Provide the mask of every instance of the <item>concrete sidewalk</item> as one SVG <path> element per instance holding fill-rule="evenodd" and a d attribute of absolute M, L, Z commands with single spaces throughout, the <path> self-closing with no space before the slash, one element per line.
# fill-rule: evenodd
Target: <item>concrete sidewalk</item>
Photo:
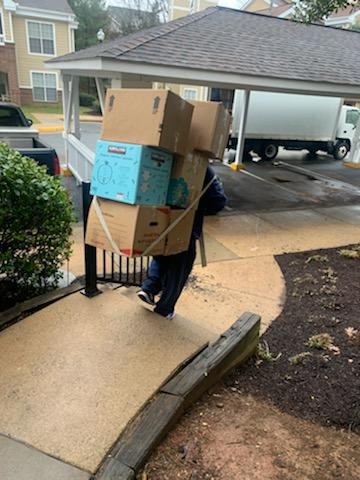
<path fill-rule="evenodd" d="M 0 333 L 0 361 L 3 366 L 3 372 L 0 378 L 0 432 L 61 460 L 67 469 L 69 465 L 77 468 L 69 478 L 78 479 L 79 471 L 87 475 L 96 470 L 101 460 L 130 419 L 176 368 L 206 342 L 213 340 L 227 328 L 247 309 L 263 316 L 262 330 L 266 328 L 280 313 L 285 296 L 283 276 L 272 255 L 284 252 L 333 247 L 360 242 L 360 206 L 349 207 L 213 217 L 208 219 L 205 226 L 209 266 L 205 270 L 196 264 L 189 284 L 177 305 L 177 316 L 171 323 L 137 305 L 135 290 L 123 288 L 112 290 L 107 286 L 104 293 L 90 300 L 78 293 L 64 299 L 38 312 Z M 78 227 L 74 230 L 75 246 L 69 269 L 76 274 L 83 273 L 82 230 Z M 9 480 L 27 480 L 32 477 L 17 472 L 16 476 L 6 472 L 1 477 Z M 44 477 L 48 480 L 62 480 L 62 476 Z M 19 457 L 23 453 L 19 445 Z"/>

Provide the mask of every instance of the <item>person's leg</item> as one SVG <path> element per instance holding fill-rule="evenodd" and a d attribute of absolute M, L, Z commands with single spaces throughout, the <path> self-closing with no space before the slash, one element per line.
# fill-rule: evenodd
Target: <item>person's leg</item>
<path fill-rule="evenodd" d="M 162 273 L 162 269 L 163 257 L 159 256 L 154 256 L 150 264 L 146 280 L 142 283 L 141 288 L 142 290 L 155 296 L 161 291 L 162 287 L 161 277 Z"/>
<path fill-rule="evenodd" d="M 166 316 L 174 312 L 175 305 L 182 292 L 188 278 L 191 272 L 196 255 L 195 239 L 192 239 L 188 250 L 179 254 L 167 257 L 163 257 L 166 263 L 162 275 L 162 295 L 154 310 L 157 313 Z"/>

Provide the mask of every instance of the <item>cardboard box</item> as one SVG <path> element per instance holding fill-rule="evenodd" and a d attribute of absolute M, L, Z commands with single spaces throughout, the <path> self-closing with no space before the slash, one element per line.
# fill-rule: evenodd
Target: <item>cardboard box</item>
<path fill-rule="evenodd" d="M 160 235 L 168 227 L 169 221 L 169 208 L 165 207 L 158 207 L 131 205 L 98 198 L 97 199 L 98 204 L 111 239 L 117 246 L 121 254 L 132 257 L 141 255 Z M 85 243 L 107 251 L 117 253 L 98 216 L 93 200 L 89 213 L 86 231 Z M 158 255 L 163 254 L 165 246 L 165 239 L 156 245 L 149 255 Z"/>
<path fill-rule="evenodd" d="M 173 163 L 170 179 L 166 203 L 169 205 L 185 208 L 191 204 L 199 194 L 202 189 L 208 164 L 208 156 L 200 152 L 192 152 L 184 156 L 174 156 Z"/>
<path fill-rule="evenodd" d="M 91 194 L 99 196 L 104 198 L 131 204 L 148 205 L 165 205 L 172 163 L 172 154 L 158 149 L 138 145 L 98 140 L 96 148 L 95 161 L 91 182 Z"/>
<path fill-rule="evenodd" d="M 193 106 L 177 95 L 167 90 L 139 89 L 108 89 L 107 91 L 101 139 L 105 140 L 139 144 L 160 147 L 174 153 L 186 154 L 188 150 L 188 138 L 192 115 Z"/>
<path fill-rule="evenodd" d="M 195 211 L 196 211 L 194 207 L 179 223 L 179 224 L 170 231 L 166 238 L 164 253 L 165 256 L 177 254 L 187 250 L 189 246 L 194 221 Z M 184 211 L 184 209 L 177 210 L 171 209 L 169 213 L 169 219 L 170 223 L 174 222 Z"/>
<path fill-rule="evenodd" d="M 189 143 L 192 149 L 199 150 L 208 153 L 211 157 L 223 159 L 224 151 L 228 141 L 231 117 L 230 114 L 221 102 L 210 102 L 192 101 L 190 102 L 194 107 L 191 126 L 190 130 Z"/>

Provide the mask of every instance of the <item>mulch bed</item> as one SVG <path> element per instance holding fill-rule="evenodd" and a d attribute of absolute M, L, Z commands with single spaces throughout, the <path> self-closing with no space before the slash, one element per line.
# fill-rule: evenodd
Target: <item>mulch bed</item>
<path fill-rule="evenodd" d="M 179 423 L 155 451 L 137 478 L 141 480 L 172 480 L 176 478 L 195 480 L 227 480 L 231 479 L 256 480 L 341 480 L 360 478 L 360 452 L 358 438 L 360 431 L 360 252 L 358 245 L 340 248 L 276 256 L 286 282 L 286 301 L 282 312 L 261 338 L 260 349 L 256 356 L 234 371 L 206 394 L 182 418 Z"/>
<path fill-rule="evenodd" d="M 283 273 L 286 283 L 286 301 L 283 311 L 262 337 L 261 350 L 260 355 L 250 360 L 247 365 L 234 372 L 225 382 L 229 388 L 240 385 L 242 392 L 259 396 L 272 402 L 282 411 L 313 422 L 345 428 L 360 434 L 360 246 L 347 247 L 276 256 L 276 259 Z"/>

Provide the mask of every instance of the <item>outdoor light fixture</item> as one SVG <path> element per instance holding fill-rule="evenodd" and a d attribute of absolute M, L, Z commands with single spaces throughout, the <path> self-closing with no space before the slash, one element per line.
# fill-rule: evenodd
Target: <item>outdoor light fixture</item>
<path fill-rule="evenodd" d="M 97 38 L 99 42 L 103 42 L 105 38 L 105 34 L 102 28 L 100 28 L 97 33 Z"/>

